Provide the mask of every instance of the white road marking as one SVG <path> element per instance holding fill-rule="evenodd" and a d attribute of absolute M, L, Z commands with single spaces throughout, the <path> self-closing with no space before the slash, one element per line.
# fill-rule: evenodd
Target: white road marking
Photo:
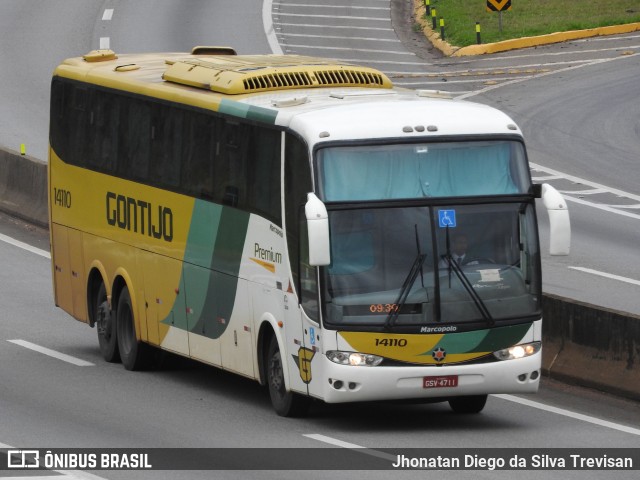
<path fill-rule="evenodd" d="M 630 278 L 608 273 L 592 269 L 581 267 L 570 266 L 567 268 L 574 270 L 599 276 L 619 281 L 631 284 L 640 286 L 640 280 L 637 280 Z"/>
<path fill-rule="evenodd" d="M 615 208 L 609 205 L 599 204 L 570 196 L 566 194 L 563 196 L 565 200 L 584 205 L 589 207 L 599 209 L 611 213 L 626 217 L 635 219 L 640 221 L 640 215 L 629 212 Z"/>
<path fill-rule="evenodd" d="M 445 88 L 447 84 L 460 84 L 479 83 L 483 83 L 488 81 L 495 82 L 504 82 L 509 81 L 511 77 L 507 78 L 494 78 L 481 78 L 458 80 L 450 79 L 446 79 L 446 81 L 441 80 L 403 82 L 399 80 L 394 80 L 394 84 L 411 85 L 441 85 Z M 453 96 L 457 94 L 457 92 L 452 92 Z"/>
<path fill-rule="evenodd" d="M 640 195 L 635 194 L 610 187 L 594 182 L 557 171 L 531 162 L 530 166 L 532 170 L 551 175 L 543 177 L 538 176 L 533 178 L 537 181 L 549 179 L 551 180 L 560 178 L 568 180 L 576 184 L 584 185 L 592 189 L 601 190 L 599 193 L 610 193 L 622 198 L 625 198 L 640 202 Z M 640 220 L 640 215 L 623 210 L 626 208 L 635 208 L 635 205 L 624 206 L 600 204 L 571 196 L 575 194 L 584 194 L 584 192 L 573 192 L 565 191 L 564 196 L 565 200 L 626 217 Z"/>
<path fill-rule="evenodd" d="M 640 55 L 638 52 L 630 55 L 601 59 L 597 59 L 590 62 L 570 66 L 570 67 L 553 70 L 532 76 L 536 78 L 562 73 L 581 68 L 622 60 L 626 60 Z M 457 97 L 459 99 L 463 99 L 482 94 L 495 89 L 508 85 L 519 83 L 529 79 L 525 78 L 518 78 L 508 82 L 498 85 L 492 86 Z"/>
<path fill-rule="evenodd" d="M 361 449 L 368 448 L 366 447 L 351 443 L 332 438 L 321 434 L 303 434 L 303 436 L 322 442 L 330 444 L 336 446 L 344 448 L 354 449 L 358 448 Z"/>
<path fill-rule="evenodd" d="M 549 56 L 553 56 L 572 55 L 586 53 L 594 53 L 614 51 L 620 50 L 621 48 L 628 49 L 635 49 L 640 48 L 640 45 L 630 45 L 632 46 L 605 48 L 606 49 L 597 49 L 576 51 L 571 49 L 559 52 L 546 52 L 538 50 L 534 53 L 517 55 L 491 56 L 484 58 L 474 58 L 470 60 L 464 60 L 456 62 L 457 64 L 472 63 L 476 63 L 500 60 L 509 60 L 525 58 L 535 58 Z M 620 57 L 616 57 L 612 59 L 617 59 Z"/>
<path fill-rule="evenodd" d="M 360 52 L 377 53 L 387 53 L 397 55 L 415 56 L 413 53 L 405 51 L 374 50 L 372 49 L 360 49 L 344 47 L 336 47 L 318 46 L 300 45 L 294 44 L 296 45 L 286 45 L 286 47 L 300 48 L 305 49 L 339 50 Z"/>
<path fill-rule="evenodd" d="M 267 38 L 269 46 L 273 54 L 281 55 L 284 53 L 277 39 L 274 29 L 273 25 L 272 10 L 272 0 L 264 0 L 263 3 L 262 17 L 263 23 L 263 28 Z"/>
<path fill-rule="evenodd" d="M 355 26 L 347 25 L 342 25 L 312 24 L 288 23 L 278 23 L 279 26 L 287 26 L 309 28 L 336 29 L 361 30 L 386 31 L 395 31 L 391 28 L 379 27 Z"/>
<path fill-rule="evenodd" d="M 534 163 L 530 163 L 531 169 L 560 178 L 566 179 L 576 184 L 581 184 L 596 189 L 603 189 L 610 193 L 614 194 L 618 196 L 636 200 L 640 202 L 640 195 L 635 194 L 610 187 L 574 176 L 551 169 Z"/>
<path fill-rule="evenodd" d="M 358 63 L 381 64 L 404 65 L 412 65 L 424 67 L 430 65 L 432 64 L 421 62 L 411 62 L 407 61 L 403 62 L 399 61 L 381 60 L 368 60 L 348 58 L 342 58 L 341 61 L 348 62 Z"/>
<path fill-rule="evenodd" d="M 0 233 L 0 241 L 4 242 L 22 249 L 49 259 L 51 258 L 50 252 L 37 248 L 25 243 Z"/>
<path fill-rule="evenodd" d="M 335 446 L 348 449 L 358 449 L 360 453 L 361 453 L 396 462 L 397 456 L 371 449 L 370 448 L 347 442 L 324 435 L 320 434 L 303 434 L 305 437 L 325 443 Z"/>
<path fill-rule="evenodd" d="M 105 9 L 103 13 L 102 20 L 104 21 L 108 21 L 112 20 L 114 9 Z"/>
<path fill-rule="evenodd" d="M 42 346 L 23 340 L 19 339 L 15 339 L 6 341 L 43 354 L 78 366 L 95 366 L 95 364 L 86 361 Z"/>
<path fill-rule="evenodd" d="M 382 10 L 389 11 L 391 7 L 381 7 L 359 6 L 330 5 L 322 4 L 301 4 L 279 3 L 275 3 L 273 4 L 279 6 L 294 7 L 324 8 L 347 9 L 358 10 L 356 9 L 365 10 Z"/>
<path fill-rule="evenodd" d="M 283 17 L 294 17 L 317 18 L 342 19 L 353 20 L 379 21 L 382 22 L 390 23 L 390 19 L 388 18 L 365 17 L 347 16 L 326 15 L 314 14 L 313 15 L 307 14 L 285 13 L 275 12 L 272 16 Z"/>
<path fill-rule="evenodd" d="M 608 193 L 608 191 L 604 189 L 590 189 L 586 190 L 575 191 L 569 190 L 559 190 L 559 192 L 563 194 L 576 195 L 591 195 L 595 194 Z"/>
<path fill-rule="evenodd" d="M 556 180 L 564 178 L 560 175 L 550 175 L 548 176 L 540 176 L 532 177 L 532 181 L 543 182 L 552 180 Z"/>
<path fill-rule="evenodd" d="M 99 48 L 104 50 L 105 49 L 109 49 L 110 47 L 110 37 L 100 37 L 99 43 L 100 47 Z"/>
<path fill-rule="evenodd" d="M 633 205 L 608 205 L 612 208 L 629 209 L 640 209 L 640 204 L 637 204 Z"/>
<path fill-rule="evenodd" d="M 576 40 L 572 40 L 572 42 L 577 43 L 595 42 L 612 41 L 620 40 L 633 39 L 640 38 L 640 35 L 628 35 L 626 36 L 615 36 L 593 37 Z"/>
<path fill-rule="evenodd" d="M 328 39 L 353 40 L 374 41 L 379 42 L 402 43 L 397 39 L 384 39 L 368 37 L 341 36 L 323 35 L 314 35 L 306 33 L 305 34 L 285 33 L 280 33 L 279 36 L 292 37 L 317 38 Z"/>
<path fill-rule="evenodd" d="M 616 430 L 635 435 L 640 435 L 640 429 L 635 428 L 582 414 L 568 410 L 547 405 L 537 402 L 511 395 L 501 394 L 492 395 L 492 396 L 498 398 L 530 407 L 568 417 L 596 425 Z"/>

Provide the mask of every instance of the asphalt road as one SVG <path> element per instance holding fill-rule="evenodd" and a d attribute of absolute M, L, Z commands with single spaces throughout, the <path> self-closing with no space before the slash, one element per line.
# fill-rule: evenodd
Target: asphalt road
<path fill-rule="evenodd" d="M 589 39 L 480 57 L 445 58 L 414 31 L 407 17 L 412 2 L 408 0 L 350 0 L 326 4 L 310 0 L 246 0 L 242 2 L 191 0 L 187 3 L 164 0 L 117 1 L 47 0 L 4 0 L 0 5 L 0 33 L 2 37 L 0 81 L 3 91 L 3 107 L 0 113 L 0 145 L 16 150 L 25 142 L 28 154 L 46 160 L 49 74 L 61 59 L 104 46 L 120 51 L 185 51 L 197 44 L 232 45 L 241 53 L 268 53 L 272 51 L 337 57 L 383 69 L 397 85 L 413 88 L 446 89 L 459 97 L 491 104 L 509 113 L 524 130 L 536 180 L 550 183 L 563 192 L 570 203 L 574 235 L 572 254 L 566 258 L 544 256 L 544 291 L 640 315 L 638 296 L 640 277 L 632 266 L 640 264 L 639 238 L 640 198 L 637 189 L 639 179 L 640 83 L 636 79 L 640 62 L 640 35 L 634 34 Z M 541 212 L 542 235 L 546 242 L 545 212 Z"/>
<path fill-rule="evenodd" d="M 255 382 L 208 367 L 170 357 L 151 372 L 128 372 L 121 365 L 103 363 L 99 352 L 95 330 L 70 318 L 52 304 L 50 263 L 46 257 L 47 233 L 0 215 L 0 233 L 36 249 L 29 251 L 0 236 L 0 283 L 3 287 L 0 302 L 0 445 L 28 448 L 289 448 L 296 447 L 317 449 L 340 446 L 345 442 L 366 448 L 355 453 L 373 457 L 385 448 L 470 448 L 640 448 L 640 404 L 544 380 L 540 394 L 527 396 L 491 396 L 483 413 L 473 416 L 456 416 L 446 404 L 412 405 L 391 403 L 358 405 L 314 405 L 307 419 L 282 419 L 270 407 L 268 393 Z M 356 472 L 212 471 L 164 471 L 142 472 L 94 471 L 88 476 L 62 471 L 43 473 L 48 477 L 97 479 L 242 478 L 388 478 L 390 472 L 380 471 Z M 600 471 L 526 472 L 527 478 L 603 478 Z M 481 470 L 476 472 L 448 471 L 446 478 L 501 478 L 514 473 Z M 426 472 L 392 472 L 398 478 L 425 478 Z M 628 472 L 606 472 L 607 478 L 632 478 Z M 53 352 L 70 356 L 62 359 L 52 357 Z M 46 354 L 32 348 L 49 348 Z M 5 471 L 0 476 L 17 474 Z"/>
<path fill-rule="evenodd" d="M 492 397 L 481 415 L 470 417 L 454 416 L 445 405 L 314 405 L 309 419 L 281 419 L 272 412 L 266 392 L 254 382 L 182 360 L 151 372 L 133 373 L 101 361 L 95 331 L 53 307 L 49 259 L 2 240 L 0 250 L 0 447 L 65 447 L 298 447 L 323 448 L 346 442 L 364 447 L 364 457 L 385 448 L 566 447 L 640 447 L 640 405 L 544 380 L 540 394 L 522 399 L 511 396 Z M 471 59 L 448 59 L 421 49 L 419 40 L 395 42 L 389 31 L 367 32 L 373 20 L 355 23 L 340 16 L 375 18 L 389 2 L 378 0 L 348 0 L 333 5 L 371 7 L 367 10 L 322 7 L 301 12 L 298 5 L 316 3 L 306 0 L 272 2 L 282 15 L 273 15 L 274 34 L 286 52 L 348 57 L 386 70 L 396 83 L 416 88 L 446 88 L 463 97 L 495 105 L 510 113 L 526 133 L 535 176 L 569 192 L 574 236 L 572 256 L 544 258 L 544 290 L 631 311 L 638 311 L 638 228 L 637 192 L 638 110 L 638 36 L 629 35 Z M 0 4 L 0 84 L 4 95 L 0 117 L 0 143 L 16 150 L 23 141 L 31 154 L 45 159 L 48 117 L 48 87 L 51 69 L 61 60 L 107 44 L 118 51 L 151 50 L 187 50 L 196 44 L 227 44 L 242 53 L 270 51 L 273 39 L 265 34 L 261 1 L 176 1 L 3 0 Z M 60 471 L 45 473 L 50 477 L 95 479 L 194 478 L 389 478 L 389 472 L 243 472 L 96 472 L 85 474 Z M 47 251 L 46 233 L 1 217 L 0 233 Z M 524 472 L 528 478 L 636 478 L 638 472 Z M 513 472 L 446 472 L 451 479 L 513 477 Z M 295 37 L 300 22 L 323 32 L 326 25 L 317 22 L 334 22 L 330 35 Z M 91 364 L 83 367 L 28 348 L 24 345 L 43 347 Z M 389 8 L 378 23 L 380 28 L 396 28 L 398 11 Z M 425 478 L 427 472 L 392 472 L 396 478 Z M 378 39 L 346 42 L 344 35 Z M 541 212 L 543 249 L 546 241 L 545 217 Z M 112 9 L 111 20 L 104 20 L 106 11 Z"/>

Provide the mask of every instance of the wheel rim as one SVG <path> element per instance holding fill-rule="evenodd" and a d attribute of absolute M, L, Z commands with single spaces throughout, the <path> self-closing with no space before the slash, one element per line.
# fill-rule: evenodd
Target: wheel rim
<path fill-rule="evenodd" d="M 98 336 L 106 342 L 110 342 L 114 329 L 113 322 L 111 321 L 111 317 L 107 303 L 106 293 L 104 293 L 104 287 L 102 287 L 97 297 L 96 302 L 95 318 L 97 326 Z"/>
<path fill-rule="evenodd" d="M 270 361 L 269 369 L 270 373 L 270 386 L 272 391 L 278 394 L 278 396 L 282 397 L 284 393 L 284 376 L 282 367 L 281 356 L 279 351 L 275 352 Z"/>
<path fill-rule="evenodd" d="M 133 338 L 133 331 L 132 313 L 129 305 L 125 303 L 122 307 L 122 312 L 118 312 L 119 320 L 120 325 L 121 323 L 121 341 L 123 349 L 127 351 L 127 352 L 131 351 L 133 343 L 132 336 Z"/>

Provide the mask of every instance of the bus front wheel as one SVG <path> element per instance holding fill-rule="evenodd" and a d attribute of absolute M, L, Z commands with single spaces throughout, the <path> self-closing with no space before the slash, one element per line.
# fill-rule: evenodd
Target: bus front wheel
<path fill-rule="evenodd" d="M 449 399 L 450 408 L 456 413 L 463 414 L 473 414 L 481 412 L 485 406 L 488 395 L 476 395 L 474 396 L 470 396 L 454 397 Z"/>
<path fill-rule="evenodd" d="M 96 322 L 96 326 L 100 350 L 104 360 L 110 363 L 114 363 L 120 361 L 120 357 L 118 349 L 115 320 L 115 316 L 111 314 L 107 298 L 106 289 L 102 282 L 94 300 L 94 318 Z"/>
<path fill-rule="evenodd" d="M 286 417 L 295 417 L 304 416 L 307 412 L 310 402 L 309 398 L 297 394 L 291 391 L 287 392 L 286 388 L 281 354 L 275 334 L 270 341 L 267 357 L 267 381 L 272 405 L 278 415 Z"/>
<path fill-rule="evenodd" d="M 124 366 L 127 370 L 143 370 L 148 366 L 150 353 L 147 345 L 137 340 L 136 335 L 134 317 L 130 294 L 127 287 L 124 287 L 119 297 L 116 314 L 117 336 L 118 347 L 121 359 Z"/>

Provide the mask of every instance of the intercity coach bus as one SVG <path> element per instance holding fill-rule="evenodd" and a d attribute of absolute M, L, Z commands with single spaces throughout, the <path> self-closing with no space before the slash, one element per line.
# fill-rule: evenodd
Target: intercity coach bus
<path fill-rule="evenodd" d="M 106 362 L 122 361 L 127 370 L 144 369 L 155 358 L 154 349 L 166 350 L 254 379 L 268 387 L 274 410 L 282 416 L 302 415 L 313 398 L 332 403 L 384 400 L 448 401 L 454 412 L 473 413 L 483 410 L 488 394 L 536 392 L 539 384 L 541 363 L 541 266 L 535 200 L 541 197 L 549 213 L 551 254 L 568 254 L 570 233 L 566 202 L 550 185 L 533 185 L 521 131 L 509 117 L 493 108 L 455 99 L 443 92 L 399 89 L 380 71 L 334 60 L 288 55 L 244 56 L 227 47 L 197 47 L 190 53 L 119 55 L 107 49 L 64 61 L 54 72 L 51 90 L 49 177 L 52 271 L 56 305 L 97 330 L 99 348 Z"/>

